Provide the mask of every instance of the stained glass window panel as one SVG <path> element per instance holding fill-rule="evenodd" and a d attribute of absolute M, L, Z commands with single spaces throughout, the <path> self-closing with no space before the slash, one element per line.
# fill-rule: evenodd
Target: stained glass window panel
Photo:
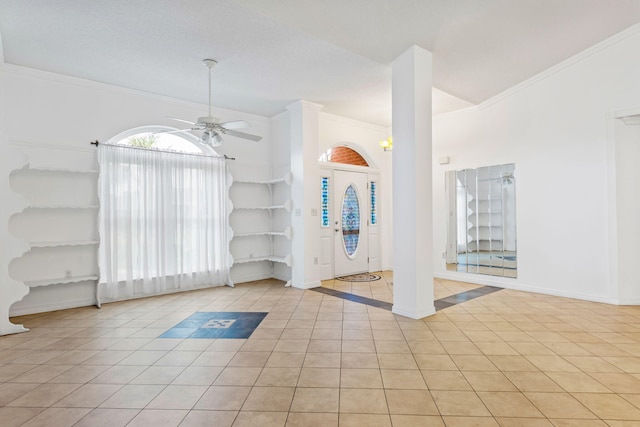
<path fill-rule="evenodd" d="M 329 221 L 330 223 L 329 214 L 329 177 L 322 177 L 321 180 L 321 227 L 329 227 Z"/>
<path fill-rule="evenodd" d="M 353 257 L 357 250 L 359 241 L 360 225 L 360 210 L 358 196 L 356 190 L 353 185 L 349 185 L 346 190 L 343 198 L 342 209 L 342 235 L 344 247 L 346 252 L 349 257 Z"/>
<path fill-rule="evenodd" d="M 371 180 L 370 185 L 370 200 L 371 206 L 370 210 L 371 214 L 371 225 L 376 225 L 377 223 L 377 211 L 376 207 L 377 205 L 376 182 Z"/>

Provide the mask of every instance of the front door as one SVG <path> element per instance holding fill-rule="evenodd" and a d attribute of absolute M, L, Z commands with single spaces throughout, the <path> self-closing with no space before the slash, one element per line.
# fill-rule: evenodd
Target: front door
<path fill-rule="evenodd" d="M 368 258 L 368 204 L 367 173 L 334 170 L 334 212 L 335 276 L 337 277 L 369 271 Z"/>

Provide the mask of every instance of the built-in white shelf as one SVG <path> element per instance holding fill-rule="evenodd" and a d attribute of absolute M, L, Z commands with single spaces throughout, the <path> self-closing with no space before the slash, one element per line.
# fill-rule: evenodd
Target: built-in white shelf
<path fill-rule="evenodd" d="M 254 232 L 236 233 L 234 234 L 234 238 L 242 237 L 265 236 L 280 236 L 285 237 L 290 240 L 292 235 L 291 227 L 287 227 L 283 232 L 271 231 Z"/>
<path fill-rule="evenodd" d="M 79 169 L 55 168 L 41 167 L 30 167 L 22 169 L 26 171 L 47 172 L 61 173 L 84 174 L 98 174 L 99 172 L 98 170 L 88 169 L 83 170 Z"/>
<path fill-rule="evenodd" d="M 76 283 L 86 281 L 94 281 L 98 280 L 98 275 L 89 275 L 87 276 L 81 276 L 58 278 L 49 279 L 30 281 L 26 281 L 24 282 L 27 286 L 32 287 L 49 286 L 47 285 L 61 284 Z"/>
<path fill-rule="evenodd" d="M 31 242 L 29 243 L 32 248 L 48 248 L 70 246 L 83 246 L 96 245 L 100 242 L 96 240 L 78 240 L 76 241 L 60 241 L 38 242 Z"/>
<path fill-rule="evenodd" d="M 279 256 L 265 255 L 267 256 L 262 256 L 247 258 L 235 259 L 234 262 L 236 264 L 267 261 L 274 262 L 283 263 L 290 267 L 291 265 L 291 255 L 283 256 Z"/>
<path fill-rule="evenodd" d="M 29 205 L 28 208 L 33 209 L 98 209 L 100 205 L 39 205 L 35 204 L 37 205 Z"/>
<path fill-rule="evenodd" d="M 234 210 L 272 210 L 283 209 L 287 211 L 287 212 L 291 212 L 292 207 L 292 203 L 291 200 L 287 200 L 283 205 L 268 206 L 246 207 L 235 207 L 234 205 Z"/>
<path fill-rule="evenodd" d="M 290 185 L 292 180 L 292 175 L 293 174 L 289 173 L 283 177 L 270 180 L 234 180 L 234 183 L 249 184 L 258 184 L 271 185 L 281 183 L 285 183 Z"/>

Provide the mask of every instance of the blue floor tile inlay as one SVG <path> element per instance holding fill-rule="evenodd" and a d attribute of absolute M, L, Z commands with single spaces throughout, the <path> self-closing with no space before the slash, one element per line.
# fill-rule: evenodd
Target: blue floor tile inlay
<path fill-rule="evenodd" d="M 258 326 L 268 313 L 264 312 L 197 312 L 176 325 L 162 334 L 159 338 L 229 338 L 244 339 L 248 338 Z"/>

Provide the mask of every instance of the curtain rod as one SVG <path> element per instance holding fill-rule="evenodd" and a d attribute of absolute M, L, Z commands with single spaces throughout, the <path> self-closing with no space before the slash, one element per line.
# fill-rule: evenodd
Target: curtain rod
<path fill-rule="evenodd" d="M 150 150 L 146 148 L 131 146 L 112 144 L 102 144 L 105 145 L 121 148 L 125 148 L 137 150 L 141 150 L 154 151 L 173 154 L 187 155 L 190 156 L 203 157 L 220 158 L 226 160 L 236 160 L 236 157 L 228 157 L 226 154 L 222 156 L 212 156 L 204 154 L 192 153 L 181 152 L 168 150 L 152 149 Z M 96 140 L 90 142 L 90 145 L 96 145 L 96 149 L 100 143 Z"/>

